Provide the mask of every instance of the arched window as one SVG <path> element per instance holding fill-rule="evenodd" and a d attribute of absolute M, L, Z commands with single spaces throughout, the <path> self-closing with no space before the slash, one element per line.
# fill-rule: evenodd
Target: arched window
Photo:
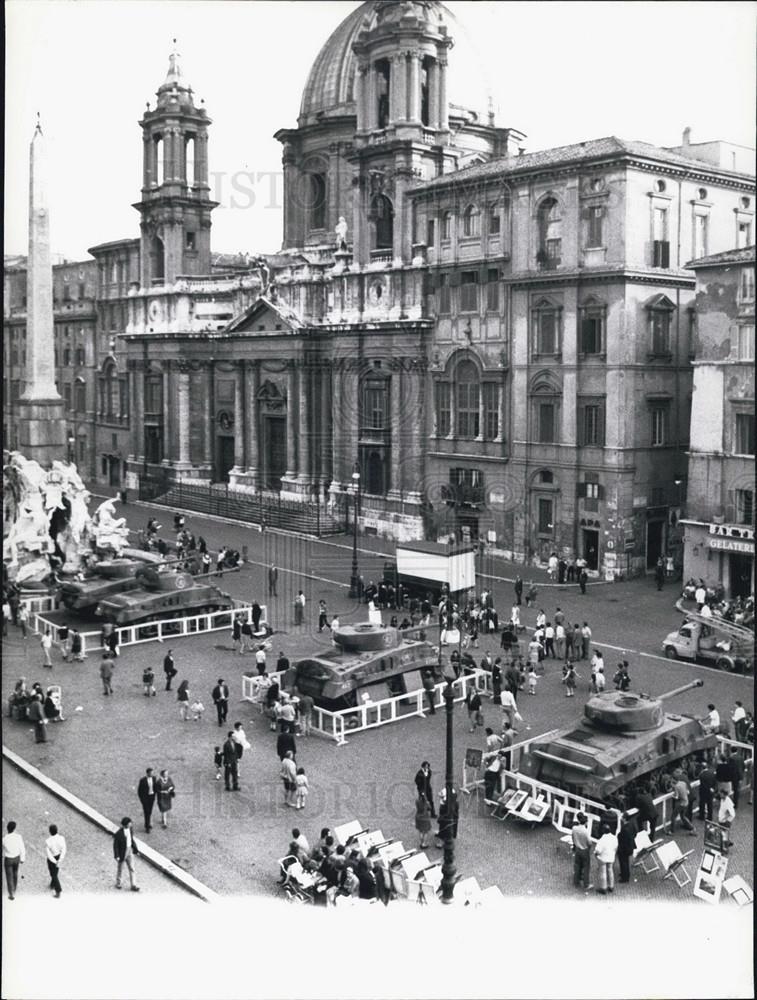
<path fill-rule="evenodd" d="M 162 240 L 157 235 L 153 237 L 151 248 L 152 268 L 152 275 L 153 279 L 163 279 L 165 276 L 165 255 L 164 246 Z"/>
<path fill-rule="evenodd" d="M 538 241 L 537 262 L 545 269 L 557 267 L 561 261 L 561 220 L 558 202 L 552 196 L 544 199 L 539 207 L 537 216 L 538 234 Z"/>
<path fill-rule="evenodd" d="M 470 205 L 464 210 L 463 217 L 463 237 L 474 237 L 479 235 L 479 212 L 476 206 Z"/>
<path fill-rule="evenodd" d="M 157 185 L 163 184 L 165 180 L 165 145 L 162 135 L 155 136 L 155 162 L 156 166 L 155 175 L 155 181 Z"/>
<path fill-rule="evenodd" d="M 371 218 L 374 224 L 374 249 L 378 250 L 385 249 L 393 249 L 393 221 L 394 215 L 392 203 L 385 195 L 378 195 L 371 201 Z"/>
<path fill-rule="evenodd" d="M 431 65 L 435 62 L 429 56 L 423 59 L 421 70 L 421 107 L 420 111 L 421 117 L 421 121 L 424 126 L 429 126 L 430 122 L 430 107 L 429 86 Z"/>
<path fill-rule="evenodd" d="M 185 139 L 185 173 L 184 175 L 186 183 L 190 186 L 194 185 L 197 180 L 195 172 L 195 139 L 193 135 L 188 135 Z"/>
<path fill-rule="evenodd" d="M 559 386 L 552 381 L 541 377 L 534 385 L 531 391 L 532 414 L 535 433 L 533 437 L 538 443 L 559 443 L 559 423 L 561 394 Z"/>
<path fill-rule="evenodd" d="M 325 229 L 326 225 L 326 205 L 327 201 L 326 190 L 326 180 L 324 174 L 320 173 L 314 173 L 309 175 L 309 195 L 310 229 Z"/>
<path fill-rule="evenodd" d="M 480 436 L 480 412 L 479 407 L 480 381 L 478 371 L 475 364 L 471 361 L 466 360 L 459 363 L 456 372 L 456 437 L 461 438 L 474 439 Z"/>
<path fill-rule="evenodd" d="M 377 105 L 376 104 L 377 127 L 381 129 L 385 128 L 389 123 L 390 112 L 389 105 L 391 66 L 388 59 L 381 59 L 376 62 L 374 67 Z"/>

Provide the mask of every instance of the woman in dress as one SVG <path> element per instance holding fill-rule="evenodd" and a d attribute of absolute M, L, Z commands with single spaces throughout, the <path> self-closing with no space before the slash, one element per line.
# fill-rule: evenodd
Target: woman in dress
<path fill-rule="evenodd" d="M 179 704 L 179 714 L 182 721 L 187 721 L 189 716 L 190 700 L 189 682 L 185 679 L 181 683 L 177 691 L 177 701 Z"/>
<path fill-rule="evenodd" d="M 156 798 L 157 804 L 161 817 L 161 824 L 163 828 L 167 828 L 167 815 L 170 811 L 172 807 L 172 801 L 175 795 L 175 787 L 167 769 L 162 769 L 156 783 Z"/>

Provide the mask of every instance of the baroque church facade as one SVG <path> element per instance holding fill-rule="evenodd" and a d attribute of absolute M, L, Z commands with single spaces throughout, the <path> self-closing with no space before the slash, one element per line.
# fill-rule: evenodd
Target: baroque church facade
<path fill-rule="evenodd" d="M 144 148 L 139 237 L 91 248 L 121 327 L 108 365 L 125 387 L 125 482 L 130 488 L 149 480 L 200 484 L 227 482 L 230 490 L 344 510 L 359 481 L 361 530 L 399 539 L 477 536 L 516 561 L 539 562 L 553 551 L 586 558 L 591 570 L 609 577 L 646 571 L 663 554 L 681 555 L 677 516 L 684 496 L 694 353 L 698 344 L 691 258 L 754 242 L 754 177 L 750 152 L 724 143 L 692 143 L 688 129 L 680 146 L 664 149 L 611 137 L 525 154 L 522 131 L 497 125 L 486 90 L 464 62 L 466 36 L 448 9 L 433 0 L 368 0 L 350 13 L 326 42 L 308 76 L 296 128 L 279 130 L 284 174 L 283 240 L 280 252 L 233 265 L 210 253 L 209 116 L 183 78 L 177 56 L 141 124 Z"/>

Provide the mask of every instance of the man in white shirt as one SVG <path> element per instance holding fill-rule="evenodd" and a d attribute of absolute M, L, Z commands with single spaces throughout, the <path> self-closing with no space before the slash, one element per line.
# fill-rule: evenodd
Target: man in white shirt
<path fill-rule="evenodd" d="M 711 608 L 708 604 L 704 604 L 701 609 L 700 613 L 702 617 L 709 618 L 711 619 L 713 616 Z"/>
<path fill-rule="evenodd" d="M 719 714 L 714 704 L 708 704 L 708 715 L 701 720 L 705 728 L 711 733 L 715 733 L 719 732 L 721 723 Z"/>
<path fill-rule="evenodd" d="M 735 738 L 737 741 L 744 742 L 746 726 L 746 713 L 741 701 L 737 700 L 731 717 L 734 726 Z"/>
<path fill-rule="evenodd" d="M 25 846 L 21 835 L 15 832 L 17 825 L 15 821 L 9 821 L 6 826 L 7 831 L 2 841 L 3 849 L 3 864 L 5 872 L 8 898 L 14 900 L 17 887 L 19 865 L 25 862 L 26 857 Z"/>
<path fill-rule="evenodd" d="M 307 858 L 310 854 L 310 847 L 307 839 L 298 828 L 292 828 L 292 842 L 298 845 Z"/>
<path fill-rule="evenodd" d="M 67 845 L 64 837 L 58 833 L 58 826 L 52 823 L 49 827 L 49 836 L 45 842 L 47 866 L 51 877 L 50 888 L 54 890 L 54 898 L 60 898 L 62 890 L 59 878 L 59 871 L 67 852 Z"/>
<path fill-rule="evenodd" d="M 725 827 L 729 832 L 736 815 L 735 808 L 732 799 L 726 791 L 719 792 L 720 798 L 718 808 L 717 820 L 720 825 Z M 729 846 L 734 842 L 729 841 Z"/>
<path fill-rule="evenodd" d="M 44 658 L 43 666 L 46 667 L 52 668 L 51 651 L 53 643 L 52 636 L 48 628 L 42 636 L 40 641 Z"/>
<path fill-rule="evenodd" d="M 706 603 L 706 590 L 704 586 L 700 583 L 697 587 L 695 591 L 695 600 L 697 604 L 698 608 L 700 612 Z"/>
<path fill-rule="evenodd" d="M 618 840 L 615 834 L 606 829 L 597 842 L 594 851 L 598 864 L 598 887 L 597 891 L 603 894 L 614 891 L 614 865 L 618 848 Z"/>

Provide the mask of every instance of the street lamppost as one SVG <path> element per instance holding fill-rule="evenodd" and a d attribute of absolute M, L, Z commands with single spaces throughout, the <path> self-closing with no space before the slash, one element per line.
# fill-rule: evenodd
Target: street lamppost
<path fill-rule="evenodd" d="M 68 450 L 68 462 L 72 463 L 74 459 L 74 449 L 75 439 L 73 435 L 69 433 L 67 440 Z"/>
<path fill-rule="evenodd" d="M 352 561 L 349 596 L 352 599 L 359 599 L 360 595 L 359 576 L 357 556 L 358 516 L 359 503 L 360 475 L 358 463 L 354 462 L 352 478 L 354 497 L 353 522 L 353 544 Z"/>
<path fill-rule="evenodd" d="M 453 716 L 454 700 L 453 675 L 450 671 L 445 676 L 447 682 L 443 693 L 446 717 L 446 754 L 444 820 L 443 838 L 442 891 L 442 903 L 452 904 L 456 877 L 454 831 L 455 817 L 455 809 L 453 779 Z M 441 642 L 440 644 L 440 661 L 441 659 Z"/>

